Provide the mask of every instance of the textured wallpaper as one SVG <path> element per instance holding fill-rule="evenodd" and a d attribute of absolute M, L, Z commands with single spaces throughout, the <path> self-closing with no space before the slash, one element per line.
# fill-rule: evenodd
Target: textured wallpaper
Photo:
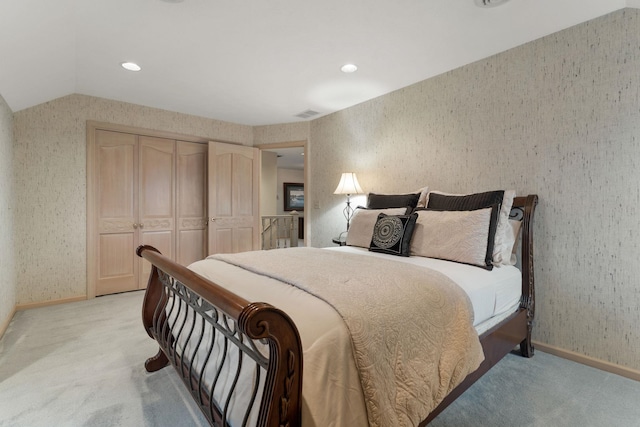
<path fill-rule="evenodd" d="M 14 192 L 12 160 L 13 156 L 13 113 L 0 95 L 0 231 L 0 325 L 4 325 L 15 306 L 17 289 L 15 269 L 14 244 L 14 228 L 13 224 L 14 208 Z"/>
<path fill-rule="evenodd" d="M 640 210 L 640 10 L 626 9 L 560 32 L 312 122 L 310 137 L 310 157 L 313 185 L 311 195 L 321 208 L 309 210 L 313 246 L 331 245 L 331 238 L 345 228 L 343 216 L 344 198 L 332 194 L 342 171 L 356 171 L 361 185 L 368 192 L 407 192 L 427 185 L 434 189 L 455 192 L 469 192 L 505 188 L 515 188 L 519 194 L 537 193 L 541 200 L 535 217 L 537 306 L 534 340 L 640 371 L 640 228 L 638 224 Z"/>
<path fill-rule="evenodd" d="M 254 140 L 254 145 L 274 143 L 278 143 L 296 141 L 303 141 L 308 140 L 310 123 L 309 121 L 271 125 L 255 126 L 253 132 Z"/>
<path fill-rule="evenodd" d="M 86 295 L 86 121 L 91 120 L 210 138 L 220 141 L 237 142 L 251 146 L 253 138 L 253 127 L 197 117 L 125 103 L 78 95 L 71 95 L 28 109 L 16 112 L 14 116 L 15 127 L 16 213 L 15 220 L 18 282 L 17 303 L 22 304 L 77 297 Z"/>

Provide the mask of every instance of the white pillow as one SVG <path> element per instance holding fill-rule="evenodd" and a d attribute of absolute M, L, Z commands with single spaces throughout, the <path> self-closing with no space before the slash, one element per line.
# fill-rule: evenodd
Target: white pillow
<path fill-rule="evenodd" d="M 373 209 L 357 208 L 350 222 L 350 225 L 346 240 L 346 246 L 356 246 L 369 248 L 372 238 L 374 228 L 379 214 L 382 213 L 389 215 L 403 215 L 407 211 L 406 207 L 401 208 Z"/>
<path fill-rule="evenodd" d="M 491 258 L 488 252 L 490 222 L 493 208 L 487 208 L 470 211 L 443 211 L 427 210 L 417 211 L 418 216 L 411 243 L 411 255 L 442 259 L 479 266 L 486 269 L 492 269 L 492 264 L 487 265 L 487 258 Z"/>
<path fill-rule="evenodd" d="M 511 229 L 510 236 L 510 244 L 511 248 L 510 259 L 509 265 L 515 265 L 517 262 L 517 256 L 518 246 L 515 244 L 518 240 L 519 235 L 522 224 L 522 222 L 518 220 L 510 220 L 508 221 Z"/>
<path fill-rule="evenodd" d="M 422 188 L 420 188 L 420 189 L 413 192 L 413 193 L 417 193 L 419 192 L 420 194 L 416 208 L 424 208 L 426 207 L 428 192 L 429 192 L 429 188 L 430 187 L 426 186 Z"/>
<path fill-rule="evenodd" d="M 513 232 L 512 228 L 509 223 L 509 215 L 513 204 L 513 200 L 515 196 L 515 190 L 505 190 L 500 212 L 494 241 L 493 256 L 492 258 L 494 265 L 511 265 L 511 255 L 514 243 Z"/>

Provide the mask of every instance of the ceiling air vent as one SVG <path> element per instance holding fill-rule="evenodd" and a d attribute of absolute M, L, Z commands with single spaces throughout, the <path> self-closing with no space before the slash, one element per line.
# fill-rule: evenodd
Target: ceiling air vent
<path fill-rule="evenodd" d="M 474 0 L 476 5 L 483 8 L 500 6 L 501 5 L 505 3 L 510 0 Z"/>
<path fill-rule="evenodd" d="M 303 118 L 304 119 L 312 117 L 321 113 L 318 112 L 313 110 L 308 109 L 310 110 L 307 110 L 295 115 L 295 117 Z"/>

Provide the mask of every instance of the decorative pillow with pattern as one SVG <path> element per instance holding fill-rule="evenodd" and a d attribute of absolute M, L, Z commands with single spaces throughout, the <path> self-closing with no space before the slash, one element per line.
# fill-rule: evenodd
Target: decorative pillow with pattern
<path fill-rule="evenodd" d="M 409 215 L 392 215 L 380 214 L 375 224 L 369 248 L 370 251 L 408 257 L 410 253 L 411 240 L 418 216 L 417 212 Z"/>

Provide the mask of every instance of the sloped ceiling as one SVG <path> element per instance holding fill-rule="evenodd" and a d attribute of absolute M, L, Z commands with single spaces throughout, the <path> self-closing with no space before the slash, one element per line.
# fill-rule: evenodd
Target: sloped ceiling
<path fill-rule="evenodd" d="M 0 94 L 15 112 L 74 92 L 243 124 L 259 125 L 300 121 L 296 114 L 312 109 L 321 115 L 331 113 L 624 7 L 639 7 L 640 0 L 511 0 L 498 7 L 480 8 L 471 0 L 326 0 L 315 2 L 300 0 L 85 0 L 1 0 L 0 5 Z M 119 67 L 124 60 L 141 64 L 142 72 L 128 72 Z M 347 75 L 339 70 L 344 63 L 355 63 L 360 69 Z"/>

